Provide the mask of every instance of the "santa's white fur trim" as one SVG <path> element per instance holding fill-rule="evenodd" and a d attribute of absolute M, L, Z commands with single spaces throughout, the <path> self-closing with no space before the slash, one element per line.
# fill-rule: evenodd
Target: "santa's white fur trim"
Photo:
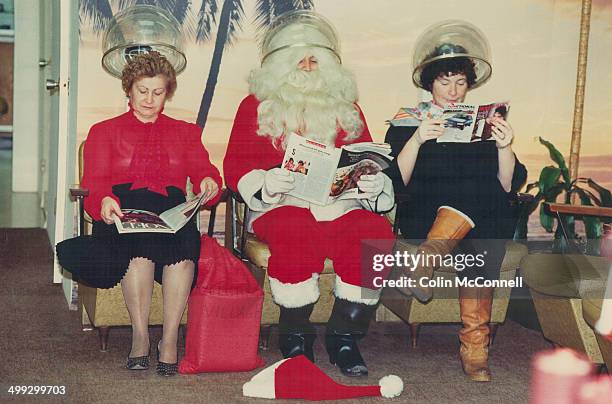
<path fill-rule="evenodd" d="M 286 308 L 294 308 L 301 307 L 316 302 L 319 298 L 320 295 L 318 283 L 319 274 L 313 273 L 311 278 L 301 282 L 295 283 L 284 283 L 272 277 L 269 277 L 271 291 L 274 300 L 277 304 Z"/>
<path fill-rule="evenodd" d="M 381 389 L 381 396 L 387 398 L 391 398 L 399 396 L 402 393 L 404 386 L 402 379 L 395 375 L 389 375 L 384 377 L 379 380 L 379 385 Z"/>
<path fill-rule="evenodd" d="M 378 303 L 380 295 L 382 289 L 378 289 L 376 290 L 353 285 L 343 282 L 340 277 L 336 275 L 334 290 L 334 293 L 336 297 L 356 303 L 362 303 L 368 305 L 374 305 Z"/>
<path fill-rule="evenodd" d="M 283 359 L 263 370 L 251 378 L 252 379 L 243 385 L 243 395 L 249 397 L 275 399 L 275 370 L 284 362 L 289 359 Z"/>
<path fill-rule="evenodd" d="M 438 208 L 438 211 L 444 208 L 455 212 L 461 216 L 470 224 L 472 228 L 475 228 L 476 227 L 474 222 L 473 221 L 468 215 L 461 211 L 457 209 L 450 206 L 443 205 Z"/>

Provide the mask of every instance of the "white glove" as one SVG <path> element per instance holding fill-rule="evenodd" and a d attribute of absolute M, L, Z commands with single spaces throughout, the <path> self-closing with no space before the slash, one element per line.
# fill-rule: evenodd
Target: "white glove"
<path fill-rule="evenodd" d="M 384 188 L 385 181 L 383 172 L 380 172 L 374 175 L 362 175 L 357 183 L 359 189 L 366 194 L 366 198 L 373 201 L 380 195 Z"/>
<path fill-rule="evenodd" d="M 285 169 L 279 168 L 274 168 L 266 171 L 264 178 L 264 183 L 262 189 L 262 198 L 265 203 L 275 203 L 279 201 L 281 196 L 294 189 L 294 179 L 291 172 Z"/>

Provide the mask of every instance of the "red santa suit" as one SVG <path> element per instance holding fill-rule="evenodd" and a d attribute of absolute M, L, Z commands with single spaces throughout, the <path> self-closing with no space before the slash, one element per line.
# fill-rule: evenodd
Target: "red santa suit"
<path fill-rule="evenodd" d="M 388 250 L 392 248 L 393 235 L 390 224 L 386 218 L 367 210 L 376 207 L 380 211 L 390 210 L 394 204 L 393 189 L 390 181 L 385 175 L 385 185 L 376 202 L 359 199 L 337 200 L 330 204 L 321 206 L 284 194 L 277 194 L 272 201 L 264 202 L 260 197 L 266 171 L 272 168 L 281 166 L 284 153 L 283 147 L 274 144 L 271 137 L 257 135 L 259 102 L 254 95 L 250 95 L 241 102 L 235 118 L 224 162 L 224 173 L 227 186 L 234 191 L 238 191 L 248 206 L 254 211 L 252 229 L 259 238 L 268 244 L 271 254 L 268 264 L 268 271 L 271 287 L 275 301 L 283 307 L 300 307 L 314 302 L 319 298 L 318 275 L 323 270 L 325 257 L 332 259 L 336 274 L 335 295 L 350 301 L 372 305 L 377 303 L 380 291 L 374 287 L 371 278 L 371 266 L 365 265 L 362 272 L 361 257 L 362 240 L 387 240 Z M 335 141 L 336 147 L 355 142 L 367 142 L 372 140 L 363 115 L 359 110 L 364 129 L 359 137 L 350 141 L 345 140 L 346 133 L 340 129 Z M 376 276 L 387 276 L 384 272 Z"/>

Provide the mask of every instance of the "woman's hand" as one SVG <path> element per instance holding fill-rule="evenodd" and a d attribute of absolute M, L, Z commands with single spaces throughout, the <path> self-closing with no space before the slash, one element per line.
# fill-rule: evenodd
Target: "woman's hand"
<path fill-rule="evenodd" d="M 415 137 L 419 146 L 427 141 L 432 139 L 436 139 L 442 135 L 444 131 L 444 120 L 440 119 L 424 119 L 415 133 Z"/>
<path fill-rule="evenodd" d="M 106 224 L 114 224 L 113 215 L 117 215 L 120 218 L 124 216 L 122 212 L 118 202 L 114 199 L 107 196 L 102 199 L 101 206 L 101 216 L 103 220 Z"/>
<path fill-rule="evenodd" d="M 499 149 L 504 149 L 510 146 L 513 140 L 514 135 L 513 130 L 509 123 L 502 118 L 496 118 L 492 123 L 491 133 L 492 137 L 496 142 L 496 147 Z"/>
<path fill-rule="evenodd" d="M 204 194 L 203 204 L 207 202 L 215 197 L 219 191 L 219 187 L 217 183 L 210 177 L 206 177 L 201 181 L 200 186 L 200 194 L 198 194 L 198 197 Z"/>

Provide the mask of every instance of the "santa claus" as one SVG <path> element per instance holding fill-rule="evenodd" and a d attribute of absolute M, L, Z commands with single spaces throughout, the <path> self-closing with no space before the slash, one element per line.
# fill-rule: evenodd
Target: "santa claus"
<path fill-rule="evenodd" d="M 274 301 L 280 306 L 279 343 L 283 356 L 287 358 L 303 354 L 313 361 L 313 345 L 316 333 L 309 320 L 315 303 L 319 299 L 318 277 L 324 267 L 324 259 L 331 258 L 336 275 L 334 307 L 327 325 L 325 344 L 331 361 L 349 376 L 366 376 L 368 371 L 356 342 L 365 335 L 379 299 L 380 291 L 373 286 L 370 276 L 361 270 L 360 257 L 363 240 L 393 240 L 393 234 L 389 222 L 377 213 L 392 209 L 394 201 L 391 180 L 382 173 L 361 176 L 358 185 L 366 198 L 338 200 L 325 206 L 315 205 L 287 194 L 294 188 L 294 174 L 281 166 L 288 137 L 293 134 L 338 147 L 347 144 L 372 140 L 363 115 L 357 104 L 357 89 L 353 75 L 342 66 L 336 33 L 330 24 L 319 15 L 310 11 L 299 11 L 282 15 L 273 23 L 263 39 L 261 67 L 253 70 L 249 78 L 250 94 L 241 103 L 236 115 L 224 163 L 225 180 L 229 188 L 238 192 L 254 213 L 251 228 L 257 236 L 268 244 L 271 254 L 268 264 L 268 273 Z"/>

